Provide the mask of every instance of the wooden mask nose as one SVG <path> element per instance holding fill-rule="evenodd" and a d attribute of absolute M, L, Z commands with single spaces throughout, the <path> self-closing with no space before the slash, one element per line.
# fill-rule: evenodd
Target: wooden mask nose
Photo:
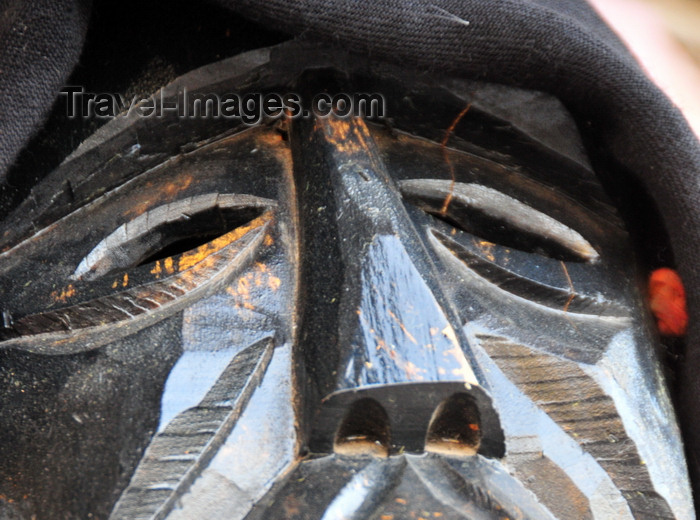
<path fill-rule="evenodd" d="M 290 135 L 297 185 L 301 240 L 301 326 L 299 352 L 308 381 L 309 410 L 321 410 L 311 418 L 311 450 L 331 451 L 344 416 L 353 426 L 350 410 L 358 399 L 371 399 L 383 408 L 391 428 L 391 450 L 423 451 L 432 415 L 441 402 L 460 392 L 469 394 L 485 427 L 483 448 L 493 453 L 502 452 L 502 433 L 487 393 L 481 386 L 478 368 L 458 319 L 439 285 L 439 274 L 408 214 L 397 187 L 385 168 L 369 130 L 362 120 L 329 118 L 293 121 Z M 386 431 L 383 425 L 371 424 L 366 433 L 350 432 L 359 439 L 377 437 L 377 432 Z"/>

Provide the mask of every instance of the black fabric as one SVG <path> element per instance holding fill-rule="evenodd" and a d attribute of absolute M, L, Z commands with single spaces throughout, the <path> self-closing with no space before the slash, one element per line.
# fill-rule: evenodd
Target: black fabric
<path fill-rule="evenodd" d="M 686 283 L 690 320 L 685 359 L 680 369 L 680 414 L 697 496 L 700 480 L 700 374 L 700 270 L 696 267 L 700 250 L 700 145 L 681 115 L 643 73 L 618 39 L 583 0 L 380 0 L 369 2 L 337 0 L 217 0 L 219 4 L 272 28 L 334 43 L 381 59 L 443 73 L 547 91 L 560 98 L 575 116 L 592 157 L 603 170 L 615 173 L 619 185 L 638 184 L 651 195 L 670 237 L 676 265 Z M 24 143 L 39 126 L 78 57 L 87 21 L 86 3 L 75 0 L 6 0 L 0 8 L 0 173 L 1 179 Z"/>
<path fill-rule="evenodd" d="M 4 177 L 19 151 L 40 127 L 48 113 L 61 87 L 65 82 L 78 60 L 87 28 L 90 8 L 89 2 L 81 0 L 1 0 L 0 5 L 0 180 Z"/>

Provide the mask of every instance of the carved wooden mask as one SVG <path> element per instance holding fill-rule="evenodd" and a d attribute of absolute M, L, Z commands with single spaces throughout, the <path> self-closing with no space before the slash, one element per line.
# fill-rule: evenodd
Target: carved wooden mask
<path fill-rule="evenodd" d="M 218 118 L 120 118 L 103 127 L 46 179 L 0 228 L 0 376 L 3 390 L 0 396 L 0 516 L 26 518 L 248 518 L 253 519 L 690 518 L 692 506 L 679 434 L 655 350 L 657 340 L 643 302 L 627 233 L 591 168 L 570 117 L 557 101 L 543 94 L 490 85 L 423 77 L 335 52 L 291 43 L 247 54 L 194 71 L 164 89 L 166 98 L 185 86 L 190 92 L 315 92 L 320 88 L 384 94 L 388 118 L 382 121 L 312 117 L 248 125 Z"/>

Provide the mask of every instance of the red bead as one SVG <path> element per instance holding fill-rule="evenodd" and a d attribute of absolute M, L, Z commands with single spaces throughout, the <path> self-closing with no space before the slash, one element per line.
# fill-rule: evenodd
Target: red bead
<path fill-rule="evenodd" d="M 681 277 L 671 268 L 660 268 L 652 272 L 649 282 L 649 299 L 651 310 L 657 320 L 659 330 L 662 335 L 673 336 L 683 336 L 686 332 L 688 321 L 685 292 Z"/>

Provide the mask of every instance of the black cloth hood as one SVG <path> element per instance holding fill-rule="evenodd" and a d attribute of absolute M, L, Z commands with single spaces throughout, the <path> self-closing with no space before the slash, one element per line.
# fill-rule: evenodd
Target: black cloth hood
<path fill-rule="evenodd" d="M 700 270 L 696 267 L 700 249 L 700 145 L 681 114 L 641 70 L 624 46 L 587 3 L 577 0 L 377 0 L 370 2 L 335 0 L 218 0 L 218 4 L 265 25 L 291 34 L 324 40 L 384 60 L 447 74 L 545 91 L 557 96 L 574 115 L 594 162 L 624 179 L 639 183 L 652 197 L 668 233 L 676 266 L 686 284 L 690 319 L 685 358 L 679 373 L 679 410 L 696 492 L 699 488 L 700 462 L 700 422 L 695 419 L 700 413 Z M 0 159 L 0 179 L 4 177 L 23 146 L 41 126 L 59 90 L 78 61 L 89 18 L 89 3 L 85 0 L 4 0 L 0 8 Z"/>

